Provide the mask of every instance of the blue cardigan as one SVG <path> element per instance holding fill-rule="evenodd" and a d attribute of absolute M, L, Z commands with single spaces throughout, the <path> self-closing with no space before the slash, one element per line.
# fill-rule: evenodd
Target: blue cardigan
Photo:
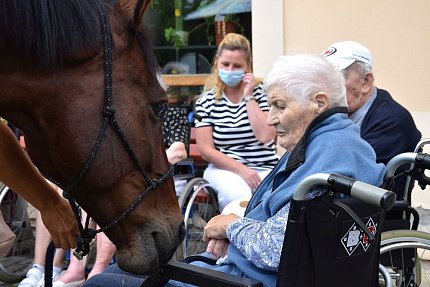
<path fill-rule="evenodd" d="M 305 177 L 319 172 L 330 173 L 338 173 L 370 184 L 381 185 L 385 174 L 385 168 L 383 164 L 377 164 L 375 153 L 370 145 L 360 137 L 358 127 L 349 120 L 346 114 L 338 113 L 339 108 L 329 110 L 317 117 L 311 124 L 303 137 L 293 151 L 284 155 L 271 173 L 266 177 L 252 197 L 247 209 L 246 217 L 265 222 L 291 201 L 296 187 Z M 243 276 L 256 279 L 263 282 L 264 286 L 275 286 L 276 278 L 276 272 L 258 268 L 243 256 L 231 243 L 228 250 L 229 264 L 240 270 Z M 220 269 L 228 270 L 221 267 Z"/>

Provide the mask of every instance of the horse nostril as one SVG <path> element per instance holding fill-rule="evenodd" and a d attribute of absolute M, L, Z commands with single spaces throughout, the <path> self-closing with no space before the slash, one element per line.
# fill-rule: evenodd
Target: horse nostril
<path fill-rule="evenodd" d="M 184 222 L 182 222 L 182 223 L 179 227 L 179 232 L 178 237 L 179 235 L 179 241 L 177 242 L 181 243 L 182 243 L 182 242 L 184 239 L 186 234 Z"/>

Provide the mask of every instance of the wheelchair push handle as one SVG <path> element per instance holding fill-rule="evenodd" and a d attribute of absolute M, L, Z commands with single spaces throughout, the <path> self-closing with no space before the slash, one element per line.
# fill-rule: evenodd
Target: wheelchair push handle
<path fill-rule="evenodd" d="M 306 178 L 299 184 L 293 198 L 295 200 L 303 200 L 306 198 L 306 194 L 315 186 L 324 186 L 333 191 L 357 198 L 366 203 L 383 208 L 385 210 L 391 209 L 395 201 L 396 195 L 395 193 L 351 178 L 342 175 L 334 174 L 317 173 Z"/>
<path fill-rule="evenodd" d="M 396 171 L 401 165 L 408 163 L 416 164 L 420 164 L 424 169 L 430 169 L 430 155 L 423 153 L 417 153 L 407 152 L 398 155 L 394 157 L 388 162 L 386 166 L 387 172 L 385 178 L 386 180 L 389 179 L 393 178 Z"/>

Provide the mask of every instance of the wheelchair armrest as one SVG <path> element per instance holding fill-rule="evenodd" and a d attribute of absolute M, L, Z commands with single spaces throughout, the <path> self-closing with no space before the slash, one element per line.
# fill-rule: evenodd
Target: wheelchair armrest
<path fill-rule="evenodd" d="M 171 261 L 164 268 L 161 276 L 170 279 L 176 280 L 182 282 L 199 286 L 216 287 L 220 286 L 227 287 L 263 287 L 262 283 L 253 279 L 246 278 L 225 273 L 201 267 L 181 262 Z"/>
<path fill-rule="evenodd" d="M 196 261 L 201 261 L 209 265 L 216 265 L 217 260 L 208 257 L 197 254 L 198 255 L 191 255 L 187 257 L 182 261 L 185 263 L 190 263 Z"/>

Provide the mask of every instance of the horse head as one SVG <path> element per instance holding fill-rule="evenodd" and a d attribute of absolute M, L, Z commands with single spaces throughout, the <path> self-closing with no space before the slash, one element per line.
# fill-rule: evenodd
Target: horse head
<path fill-rule="evenodd" d="M 68 192 L 89 215 L 101 226 L 110 226 L 105 232 L 117 248 L 116 259 L 122 269 L 137 274 L 151 274 L 170 259 L 183 237 L 183 224 L 176 197 L 172 178 L 167 175 L 169 168 L 163 142 L 161 115 L 167 97 L 159 82 L 156 61 L 141 23 L 141 18 L 151 1 L 103 0 L 94 1 L 80 0 L 72 1 L 0 0 L 0 80 L 0 115 L 10 121 L 24 132 L 28 154 L 41 172 Z M 127 208 L 131 212 L 116 224 L 112 224 Z M 129 208 L 130 204 L 144 192 L 143 200 Z"/>

